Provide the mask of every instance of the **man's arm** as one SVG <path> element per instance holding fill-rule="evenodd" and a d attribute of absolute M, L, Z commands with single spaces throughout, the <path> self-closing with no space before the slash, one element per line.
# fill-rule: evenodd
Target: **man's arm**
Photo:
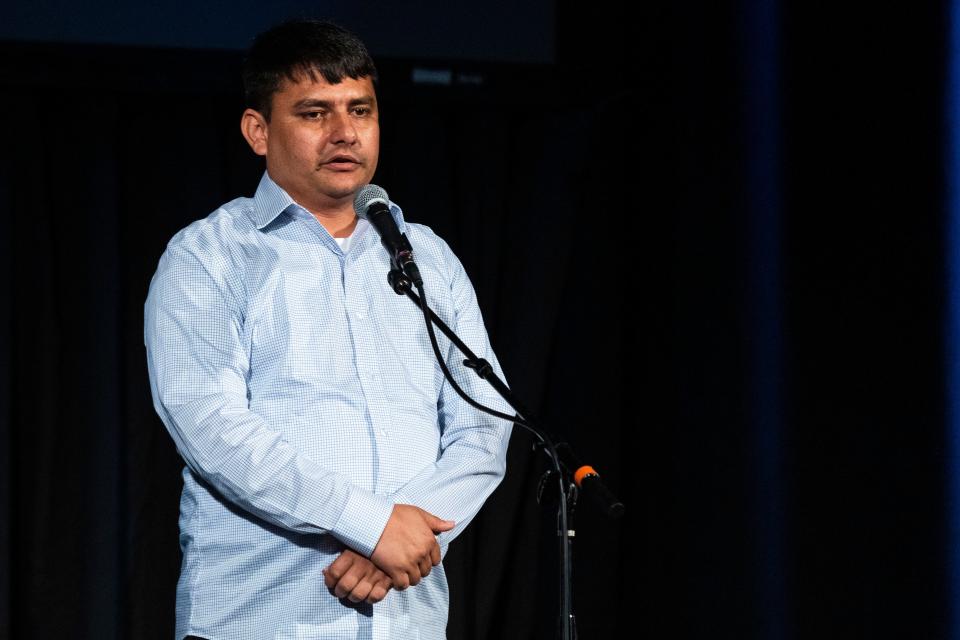
<path fill-rule="evenodd" d="M 423 558 L 429 559 L 436 544 L 429 521 L 430 514 L 411 513 L 412 507 L 397 509 L 391 499 L 355 487 L 347 477 L 324 468 L 291 445 L 259 415 L 248 408 L 249 357 L 242 344 L 244 308 L 238 297 L 244 295 L 224 256 L 198 242 L 172 242 L 161 259 L 145 304 L 145 341 L 154 406 L 190 468 L 234 503 L 263 519 L 290 530 L 305 533 L 331 533 L 349 547 L 369 557 L 377 548 L 385 549 L 383 563 L 392 567 L 398 579 L 419 580 Z M 402 556 L 396 550 L 397 535 L 381 538 L 388 525 L 400 534 Z"/>
<path fill-rule="evenodd" d="M 491 416 L 470 406 L 457 393 L 445 379 L 438 402 L 438 419 L 441 430 L 441 454 L 437 462 L 424 469 L 396 492 L 392 497 L 396 503 L 415 505 L 429 512 L 456 522 L 455 528 L 439 535 L 441 551 L 445 555 L 447 546 L 470 522 L 505 475 L 507 449 L 513 422 Z M 498 361 L 491 347 L 473 287 L 461 263 L 444 242 L 444 254 L 452 275 L 450 287 L 456 316 L 451 326 L 476 355 L 487 360 L 501 379 L 505 379 Z M 509 415 L 515 415 L 511 407 L 482 379 L 462 365 L 463 357 L 451 343 L 446 359 L 447 365 L 460 387 L 472 398 L 484 405 Z"/>
<path fill-rule="evenodd" d="M 445 380 L 438 403 L 438 420 L 443 431 L 441 441 L 442 453 L 438 461 L 425 469 L 392 496 L 398 506 L 410 504 L 457 522 L 455 527 L 439 536 L 441 555 L 445 555 L 449 542 L 465 528 L 503 477 L 505 470 L 505 457 L 512 424 L 479 411 L 468 405 Z M 456 313 L 455 331 L 478 356 L 488 360 L 503 380 L 502 370 L 490 345 L 473 288 L 460 262 L 444 243 L 444 252 L 452 272 L 451 287 Z M 365 576 L 377 575 L 376 556 L 371 560 L 355 558 L 355 554 L 347 549 L 325 572 L 326 585 L 337 593 L 371 602 L 379 601 L 368 597 L 375 581 Z M 461 388 L 484 405 L 510 415 L 514 413 L 507 403 L 483 380 L 462 366 L 462 356 L 451 344 L 445 361 Z"/>

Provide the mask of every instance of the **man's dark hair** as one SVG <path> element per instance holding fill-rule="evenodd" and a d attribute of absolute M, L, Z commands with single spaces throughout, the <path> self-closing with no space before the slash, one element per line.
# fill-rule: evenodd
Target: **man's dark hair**
<path fill-rule="evenodd" d="M 243 65 L 243 78 L 246 106 L 260 112 L 269 123 L 273 95 L 278 91 L 284 78 L 296 83 L 306 75 L 316 82 L 318 73 L 330 84 L 337 84 L 346 77 L 356 79 L 368 76 L 376 83 L 377 73 L 373 61 L 363 43 L 351 32 L 331 22 L 314 19 L 296 19 L 279 24 L 262 33 L 255 38 Z"/>

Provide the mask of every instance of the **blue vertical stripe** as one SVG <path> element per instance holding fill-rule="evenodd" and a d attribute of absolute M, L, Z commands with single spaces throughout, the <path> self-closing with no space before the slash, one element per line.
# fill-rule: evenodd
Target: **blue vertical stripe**
<path fill-rule="evenodd" d="M 947 299 L 944 337 L 946 350 L 945 393 L 947 432 L 948 522 L 947 537 L 949 638 L 960 640 L 960 617 L 955 603 L 960 599 L 960 548 L 956 543 L 960 538 L 960 399 L 957 394 L 960 383 L 960 130 L 960 36 L 960 7 L 955 0 L 949 4 L 949 25 L 945 115 L 946 143 L 945 155 L 946 219 L 946 273 Z"/>
<path fill-rule="evenodd" d="M 782 422 L 781 244 L 781 161 L 779 6 L 777 0 L 745 0 L 744 25 L 745 104 L 746 182 L 749 248 L 747 269 L 749 288 L 747 304 L 750 341 L 750 417 L 755 457 L 755 528 L 758 557 L 756 581 L 760 615 L 758 638 L 781 640 L 787 637 L 783 535 Z"/>

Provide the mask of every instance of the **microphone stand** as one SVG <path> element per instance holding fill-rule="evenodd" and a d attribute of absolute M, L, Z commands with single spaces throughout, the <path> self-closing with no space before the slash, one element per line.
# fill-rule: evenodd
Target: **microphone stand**
<path fill-rule="evenodd" d="M 600 483 L 598 475 L 593 471 L 593 484 L 587 484 L 579 478 L 575 481 L 548 433 L 534 424 L 535 420 L 531 411 L 527 409 L 497 375 L 488 361 L 477 357 L 461 339 L 431 310 L 423 299 L 413 291 L 411 280 L 393 260 L 393 267 L 388 276 L 389 283 L 398 295 L 407 295 L 424 313 L 429 320 L 444 333 L 466 358 L 463 364 L 489 383 L 506 402 L 515 410 L 514 423 L 531 431 L 540 440 L 536 448 L 544 451 L 554 468 L 542 477 L 538 490 L 538 502 L 542 499 L 547 486 L 556 480 L 559 501 L 558 518 L 558 535 L 560 539 L 560 601 L 559 634 L 561 640 L 576 640 L 577 636 L 575 619 L 572 608 L 572 538 L 575 534 L 572 525 L 572 513 L 576 504 L 579 484 L 585 489 L 592 487 L 602 491 L 590 491 L 598 501 L 609 501 L 604 510 L 610 517 L 617 517 L 623 512 L 623 505 Z M 567 462 L 577 460 L 569 452 L 565 457 Z M 454 381 L 450 379 L 451 384 L 462 394 Z M 479 406 L 473 400 L 465 398 L 475 406 Z M 432 340 L 436 349 L 435 339 L 430 330 Z"/>

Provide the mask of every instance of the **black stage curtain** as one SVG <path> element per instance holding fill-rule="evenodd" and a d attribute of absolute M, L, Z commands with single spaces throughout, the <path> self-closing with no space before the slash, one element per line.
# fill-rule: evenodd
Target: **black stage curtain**
<path fill-rule="evenodd" d="M 717 638 L 942 637 L 946 618 L 942 355 L 942 5 L 903 11 L 875 6 L 864 12 L 786 1 L 774 21 L 773 85 L 765 84 L 751 57 L 763 2 L 643 5 L 641 20 L 609 1 L 558 11 L 558 64 L 545 67 L 457 63 L 452 86 L 411 85 L 412 61 L 381 61 L 382 156 L 377 178 L 412 220 L 432 226 L 462 259 L 476 288 L 491 338 L 513 388 L 557 432 L 598 468 L 628 506 L 620 522 L 603 521 L 584 504 L 577 511 L 575 608 L 582 637 Z M 231 198 L 253 193 L 263 167 L 239 136 L 239 55 L 223 53 L 5 44 L 0 57 L 0 110 L 9 150 L 0 161 L 0 205 L 3 209 L 0 347 L 0 638 L 168 638 L 172 635 L 180 461 L 150 402 L 142 336 L 142 312 L 149 279 L 170 236 Z M 534 495 L 543 464 L 519 429 L 512 440 L 507 478 L 449 554 L 451 640 L 555 638 L 556 541 L 553 511 L 538 508 Z M 774 87 L 778 122 L 760 133 L 776 141 L 772 155 L 754 151 L 758 125 L 750 101 L 758 87 Z M 759 174 L 780 185 L 776 202 L 756 204 Z M 768 274 L 780 302 L 762 304 L 757 288 Z M 758 390 L 771 388 L 761 371 L 781 393 L 773 408 Z M 774 255 L 757 263 L 758 250 L 771 247 Z"/>

